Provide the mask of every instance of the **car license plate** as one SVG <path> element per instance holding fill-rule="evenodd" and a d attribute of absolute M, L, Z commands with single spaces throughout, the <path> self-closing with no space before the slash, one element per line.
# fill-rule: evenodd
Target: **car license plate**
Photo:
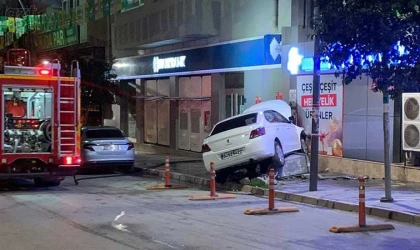
<path fill-rule="evenodd" d="M 239 148 L 241 149 L 237 149 L 227 152 L 226 152 L 220 155 L 220 156 L 222 160 L 228 158 L 232 157 L 243 154 L 244 148 Z"/>
<path fill-rule="evenodd" d="M 109 151 L 115 150 L 119 150 L 119 146 L 117 145 L 106 145 L 108 146 L 103 146 L 103 150 L 108 150 L 106 151 L 110 150 Z"/>

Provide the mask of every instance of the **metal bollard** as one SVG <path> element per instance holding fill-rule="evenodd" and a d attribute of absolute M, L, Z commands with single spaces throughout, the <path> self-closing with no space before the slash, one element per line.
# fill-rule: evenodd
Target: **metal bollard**
<path fill-rule="evenodd" d="M 275 195 L 274 188 L 274 170 L 272 167 L 269 171 L 269 208 L 267 209 L 272 210 L 274 209 L 274 199 Z"/>
<path fill-rule="evenodd" d="M 167 155 L 165 162 L 165 186 L 170 186 L 170 169 L 169 158 Z"/>
<path fill-rule="evenodd" d="M 214 164 L 212 161 L 210 164 L 210 195 L 211 197 L 215 197 L 216 195 L 216 188 L 215 173 Z"/>
<path fill-rule="evenodd" d="M 170 185 L 170 163 L 169 158 L 170 157 L 166 156 L 165 163 L 165 180 L 164 184 L 154 185 L 147 188 L 147 190 L 162 190 L 177 189 L 181 189 L 188 188 L 188 186 L 181 185 L 177 184 L 172 185 L 171 183 Z"/>
<path fill-rule="evenodd" d="M 359 179 L 359 207 L 358 205 L 359 213 L 359 225 L 357 226 L 335 226 L 331 227 L 330 232 L 337 233 L 361 232 L 374 231 L 386 230 L 390 230 L 395 229 L 393 225 L 389 224 L 385 224 L 367 225 L 366 222 L 366 218 L 365 195 L 365 179 L 361 177 Z"/>
<path fill-rule="evenodd" d="M 365 179 L 361 177 L 360 179 L 359 177 L 359 226 L 362 227 L 366 227 L 366 219 L 365 196 Z"/>

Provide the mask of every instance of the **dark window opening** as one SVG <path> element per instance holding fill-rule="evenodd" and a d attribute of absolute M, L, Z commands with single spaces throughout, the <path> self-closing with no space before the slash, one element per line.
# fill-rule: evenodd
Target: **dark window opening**
<path fill-rule="evenodd" d="M 120 130 L 116 129 L 98 129 L 94 130 L 87 130 L 86 133 L 86 137 L 89 139 L 109 138 L 125 138 L 126 136 Z"/>
<path fill-rule="evenodd" d="M 246 126 L 257 123 L 257 113 L 252 113 L 254 114 L 249 114 L 234 118 L 218 124 L 215 127 L 211 134 L 211 136 L 215 135 L 219 133 L 223 132 L 237 128 Z"/>

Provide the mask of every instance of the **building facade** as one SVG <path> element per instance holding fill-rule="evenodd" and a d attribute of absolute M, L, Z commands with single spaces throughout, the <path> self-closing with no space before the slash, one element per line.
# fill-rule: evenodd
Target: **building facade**
<path fill-rule="evenodd" d="M 117 59 L 114 67 L 119 81 L 126 82 L 130 92 L 135 99 L 135 107 L 128 109 L 120 108 L 122 116 L 120 124 L 130 137 L 135 138 L 140 148 L 146 151 L 162 152 L 175 150 L 179 153 L 200 152 L 202 141 L 218 121 L 237 114 L 254 103 L 258 96 L 263 101 L 273 99 L 280 95 L 282 99 L 290 103 L 299 118 L 298 122 L 309 134 L 311 123 L 311 98 L 313 43 L 310 38 L 312 31 L 310 27 L 311 11 L 310 1 L 300 0 L 263 0 L 259 1 L 243 0 L 198 0 L 158 1 L 146 0 L 136 8 L 116 15 L 113 21 L 113 55 Z M 381 95 L 370 91 L 371 79 L 364 77 L 346 86 L 328 70 L 324 70 L 321 80 L 323 84 L 322 94 L 320 151 L 321 155 L 382 162 L 383 158 L 382 102 Z M 400 101 L 391 102 L 392 162 L 401 162 Z"/>
<path fill-rule="evenodd" d="M 136 100 L 135 114 L 125 114 L 122 107 L 121 126 L 130 137 L 136 138 L 139 146 L 159 151 L 171 149 L 180 152 L 201 152 L 202 142 L 217 122 L 225 118 L 238 114 L 244 109 L 255 103 L 255 98 L 260 97 L 262 101 L 276 98 L 276 93 L 285 94 L 289 92 L 288 76 L 282 68 L 282 56 L 281 45 L 283 41 L 282 29 L 292 26 L 292 0 L 281 1 L 269 0 L 256 1 L 244 0 L 214 0 L 145 1 L 142 6 L 116 15 L 113 22 L 113 54 L 116 59 L 114 67 L 118 80 L 124 82 L 133 87 L 131 91 Z"/>
<path fill-rule="evenodd" d="M 348 85 L 343 85 L 341 77 L 336 77 L 333 70 L 329 70 L 327 63 L 321 63 L 320 113 L 320 135 L 319 146 L 321 155 L 377 162 L 383 162 L 384 158 L 383 106 L 382 93 L 374 93 L 371 89 L 373 82 L 368 76 L 363 76 L 354 80 Z M 298 118 L 298 125 L 303 127 L 307 133 L 311 133 L 312 115 L 313 51 L 313 42 L 303 42 L 286 45 L 282 48 L 286 52 L 283 57 L 284 61 L 283 66 L 288 67 L 288 72 L 290 79 L 290 93 L 292 106 L 296 107 Z M 390 108 L 389 112 L 390 118 L 390 158 L 393 163 L 399 163 L 404 160 L 401 143 L 401 99 L 390 100 Z"/>

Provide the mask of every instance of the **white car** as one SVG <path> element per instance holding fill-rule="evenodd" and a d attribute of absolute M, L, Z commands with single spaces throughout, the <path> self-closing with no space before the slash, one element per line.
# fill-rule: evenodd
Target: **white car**
<path fill-rule="evenodd" d="M 213 162 L 216 173 L 216 181 L 219 183 L 224 183 L 230 174 L 240 169 L 247 169 L 249 177 L 253 177 L 257 174 L 256 170 L 259 163 L 261 174 L 265 174 L 271 165 L 274 169 L 277 175 L 281 175 L 282 168 L 285 163 L 285 155 L 300 151 L 306 153 L 306 136 L 302 128 L 295 125 L 290 121 L 291 113 L 291 108 L 287 103 L 281 100 L 273 100 L 260 103 L 252 106 L 239 115 L 224 120 L 216 124 L 209 136 L 204 141 L 202 148 L 203 158 L 207 171 L 210 171 L 210 163 Z"/>

